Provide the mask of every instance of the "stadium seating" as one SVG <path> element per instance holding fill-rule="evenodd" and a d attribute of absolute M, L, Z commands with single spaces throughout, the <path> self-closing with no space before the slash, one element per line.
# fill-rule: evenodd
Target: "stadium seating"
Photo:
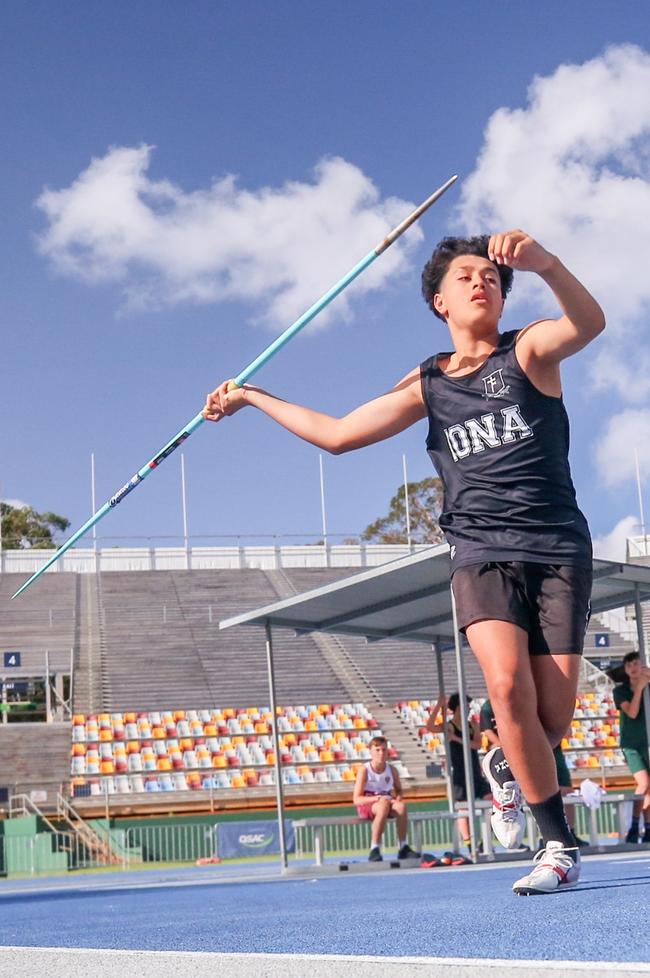
<path fill-rule="evenodd" d="M 619 715 L 610 693 L 596 692 L 583 692 L 577 698 L 575 711 L 570 730 L 561 745 L 564 751 L 569 770 L 622 766 L 626 763 L 619 746 Z M 418 741 L 437 763 L 443 763 L 445 758 L 443 741 L 441 735 L 433 734 L 426 730 L 426 723 L 429 716 L 429 708 L 435 705 L 434 701 L 426 700 L 399 701 L 395 710 L 410 729 L 417 730 Z M 483 700 L 473 700 L 470 706 L 470 713 L 476 720 Z"/>
<path fill-rule="evenodd" d="M 87 716 L 79 714 L 72 718 L 71 770 L 73 794 L 93 794 L 257 787 L 273 784 L 275 758 L 272 741 L 272 715 L 268 707 L 109 713 Z M 380 731 L 370 711 L 361 703 L 278 707 L 278 723 L 284 783 L 291 784 L 325 784 L 354 780 L 358 764 L 370 758 L 368 743 Z M 389 756 L 404 779 L 410 775 L 390 744 Z"/>

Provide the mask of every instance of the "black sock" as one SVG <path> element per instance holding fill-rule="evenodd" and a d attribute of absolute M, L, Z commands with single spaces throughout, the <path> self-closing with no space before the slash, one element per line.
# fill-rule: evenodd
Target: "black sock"
<path fill-rule="evenodd" d="M 565 847 L 575 851 L 568 854 L 574 858 L 577 852 L 575 838 L 567 822 L 561 792 L 559 791 L 541 803 L 527 803 L 537 823 L 545 845 L 552 840 L 562 843 Z"/>
<path fill-rule="evenodd" d="M 502 748 L 497 747 L 489 762 L 490 773 L 492 777 L 499 785 L 502 789 L 506 782 L 511 782 L 515 780 Z"/>
<path fill-rule="evenodd" d="M 630 829 L 633 830 L 638 830 L 639 820 L 639 816 L 632 816 L 632 818 L 630 824 Z"/>

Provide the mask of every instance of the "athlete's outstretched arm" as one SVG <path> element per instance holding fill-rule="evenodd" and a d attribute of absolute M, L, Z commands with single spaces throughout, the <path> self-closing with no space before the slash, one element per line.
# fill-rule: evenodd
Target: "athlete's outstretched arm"
<path fill-rule="evenodd" d="M 518 343 L 519 355 L 528 353 L 538 361 L 549 364 L 556 363 L 582 349 L 605 328 L 605 318 L 601 307 L 588 291 L 558 259 L 522 230 L 517 229 L 492 236 L 488 246 L 489 258 L 499 264 L 505 264 L 517 270 L 536 272 L 552 290 L 564 314 L 561 318 L 536 322 L 525 331 Z"/>
<path fill-rule="evenodd" d="M 404 430 L 427 415 L 421 391 L 419 367 L 405 377 L 389 392 L 360 406 L 342 418 L 336 418 L 283 400 L 256 387 L 246 386 L 228 391 L 229 381 L 224 382 L 207 396 L 206 404 L 202 413 L 207 420 L 218 421 L 247 405 L 257 408 L 288 430 L 314 445 L 333 454 L 340 454 L 384 440 Z"/>

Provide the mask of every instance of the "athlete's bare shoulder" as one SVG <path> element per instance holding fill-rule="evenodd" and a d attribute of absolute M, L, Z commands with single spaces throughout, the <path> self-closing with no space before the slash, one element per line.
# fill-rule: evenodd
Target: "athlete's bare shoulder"
<path fill-rule="evenodd" d="M 559 361 L 540 359 L 536 354 L 536 333 L 548 327 L 554 321 L 546 319 L 540 319 L 532 322 L 520 330 L 516 338 L 515 348 L 517 360 L 521 368 L 534 386 L 543 394 L 553 397 L 560 397 L 562 393 L 560 369 Z"/>
<path fill-rule="evenodd" d="M 419 365 L 406 374 L 393 388 L 393 392 L 402 392 L 416 403 L 424 405 L 424 399 L 422 390 L 421 375 L 421 369 Z"/>

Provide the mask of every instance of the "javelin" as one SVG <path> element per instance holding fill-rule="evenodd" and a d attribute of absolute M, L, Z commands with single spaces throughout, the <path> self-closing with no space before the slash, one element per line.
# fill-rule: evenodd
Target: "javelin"
<path fill-rule="evenodd" d="M 279 351 L 284 345 L 306 325 L 375 260 L 383 253 L 437 200 L 448 190 L 458 178 L 454 175 L 421 204 L 403 221 L 388 234 L 384 239 L 291 325 L 235 378 L 234 385 L 241 386 Z M 24 591 L 97 523 L 130 493 L 205 421 L 200 412 L 187 424 L 151 459 L 57 550 L 55 554 L 12 595 L 12 600 Z"/>

